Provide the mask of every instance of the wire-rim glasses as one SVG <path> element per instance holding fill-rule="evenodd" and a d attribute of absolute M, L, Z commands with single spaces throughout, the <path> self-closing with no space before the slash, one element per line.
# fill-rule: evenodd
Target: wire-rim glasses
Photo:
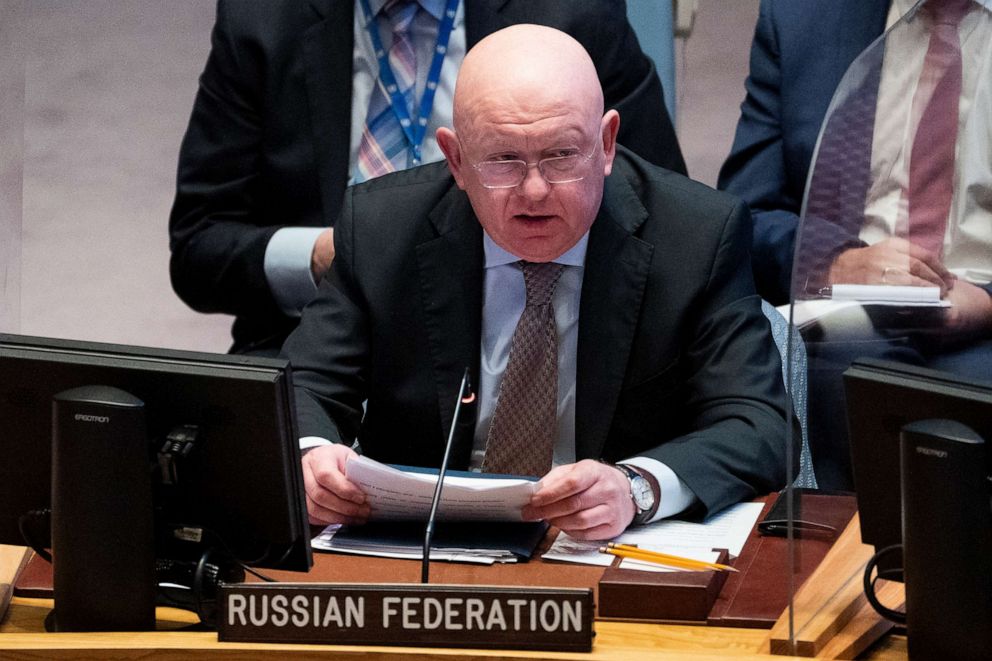
<path fill-rule="evenodd" d="M 534 162 L 528 162 L 519 159 L 497 160 L 487 160 L 472 165 L 478 174 L 479 180 L 482 186 L 489 189 L 504 189 L 517 187 L 524 181 L 531 166 L 536 166 L 542 177 L 550 184 L 560 184 L 580 181 L 586 176 L 582 167 L 592 158 L 592 154 L 587 155 L 580 152 L 570 154 L 544 158 Z"/>

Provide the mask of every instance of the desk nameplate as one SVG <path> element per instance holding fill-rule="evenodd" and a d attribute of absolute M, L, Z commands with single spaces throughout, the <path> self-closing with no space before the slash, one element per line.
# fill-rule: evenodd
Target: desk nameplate
<path fill-rule="evenodd" d="M 219 591 L 218 640 L 228 642 L 247 642 L 490 648 L 584 652 L 592 649 L 594 605 L 591 589 L 426 584 L 244 583 L 223 585 Z"/>

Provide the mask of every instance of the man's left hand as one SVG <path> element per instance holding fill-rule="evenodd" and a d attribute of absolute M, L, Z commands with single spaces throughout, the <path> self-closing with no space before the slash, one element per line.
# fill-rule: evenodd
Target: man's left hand
<path fill-rule="evenodd" d="M 992 296 L 982 288 L 964 281 L 958 281 L 953 289 L 948 292 L 946 298 L 953 305 L 945 311 L 945 322 L 939 331 L 940 335 L 939 340 L 949 348 L 978 339 L 983 339 L 992 335 Z"/>
<path fill-rule="evenodd" d="M 577 539 L 595 540 L 612 538 L 623 532 L 633 519 L 636 512 L 630 493 L 630 483 L 624 474 L 616 468 L 594 460 L 583 460 L 578 463 L 563 465 L 553 469 L 541 479 L 538 490 L 532 497 L 529 505 L 524 507 L 522 513 L 526 520 L 545 520 Z"/>

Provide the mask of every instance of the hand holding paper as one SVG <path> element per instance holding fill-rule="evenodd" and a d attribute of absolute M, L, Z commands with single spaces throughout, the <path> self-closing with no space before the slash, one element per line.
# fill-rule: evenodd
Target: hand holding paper
<path fill-rule="evenodd" d="M 357 454 L 347 460 L 346 477 L 363 492 L 370 509 L 370 520 L 427 520 L 434 488 L 437 481 L 437 471 L 401 470 Z M 522 521 L 521 509 L 529 502 L 537 487 L 537 482 L 523 478 L 508 478 L 483 475 L 468 477 L 449 473 L 445 478 L 437 520 L 458 521 Z"/>
<path fill-rule="evenodd" d="M 363 492 L 345 476 L 345 464 L 350 458 L 359 456 L 351 448 L 340 444 L 332 444 L 317 447 L 310 450 L 304 455 L 302 461 L 304 485 L 309 519 L 312 524 L 355 524 L 362 523 L 369 517 L 369 508 Z"/>

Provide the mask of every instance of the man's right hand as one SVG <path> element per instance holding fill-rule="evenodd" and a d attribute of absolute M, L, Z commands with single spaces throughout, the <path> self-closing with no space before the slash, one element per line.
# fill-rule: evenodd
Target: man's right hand
<path fill-rule="evenodd" d="M 307 508 L 311 525 L 325 525 L 337 523 L 350 524 L 360 524 L 365 522 L 370 512 L 370 507 L 367 503 L 364 492 L 347 478 L 345 471 L 346 462 L 349 457 L 358 457 L 357 453 L 349 447 L 339 444 L 332 444 L 313 448 L 307 451 L 302 458 L 302 464 Z"/>
<path fill-rule="evenodd" d="M 948 271 L 936 256 L 903 238 L 893 237 L 866 247 L 849 249 L 837 256 L 830 268 L 829 277 L 830 284 L 877 284 L 923 286 L 938 286 L 942 297 L 954 286 L 955 276 Z"/>
<path fill-rule="evenodd" d="M 327 228 L 317 236 L 311 255 L 311 272 L 314 282 L 319 284 L 325 273 L 329 269 L 335 254 L 333 236 L 333 228 Z"/>

